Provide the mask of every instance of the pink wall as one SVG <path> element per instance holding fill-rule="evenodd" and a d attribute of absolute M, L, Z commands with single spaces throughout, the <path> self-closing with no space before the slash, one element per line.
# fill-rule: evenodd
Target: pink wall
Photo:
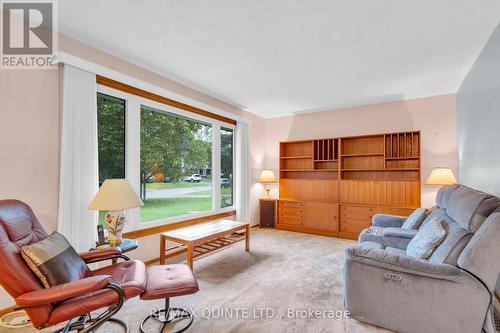
<path fill-rule="evenodd" d="M 32 207 L 40 221 L 49 233 L 57 228 L 58 202 L 59 170 L 59 80 L 58 70 L 1 70 L 0 79 L 0 199 L 14 198 L 19 199 L 27 203 Z M 0 287 L 0 309 L 13 304 L 9 296 Z"/>
<path fill-rule="evenodd" d="M 456 113 L 456 98 L 455 94 L 451 94 L 387 103 L 349 108 L 270 119 L 266 120 L 266 168 L 271 168 L 278 171 L 279 141 L 327 137 L 334 137 L 415 130 L 422 130 L 422 177 L 424 181 L 434 166 L 450 166 L 456 174 L 457 158 Z M 433 206 L 437 187 L 422 185 L 422 206 Z M 272 189 L 277 196 L 277 185 Z"/>

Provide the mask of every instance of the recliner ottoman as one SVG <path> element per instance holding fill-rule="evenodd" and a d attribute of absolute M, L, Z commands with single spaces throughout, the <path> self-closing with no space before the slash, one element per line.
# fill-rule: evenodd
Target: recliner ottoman
<path fill-rule="evenodd" d="M 173 297 L 187 295 L 195 293 L 199 291 L 199 287 L 196 279 L 192 271 L 187 265 L 179 264 L 151 266 L 146 270 L 146 289 L 140 296 L 142 300 L 148 300 L 165 299 L 165 308 L 154 311 L 141 322 L 140 328 L 141 332 L 145 333 L 144 324 L 150 319 L 154 319 L 162 323 L 158 332 L 163 332 L 166 325 L 177 319 L 186 318 L 188 321 L 183 327 L 173 332 L 176 333 L 182 332 L 190 327 L 193 321 L 193 313 L 187 309 L 170 307 L 170 298 Z"/>

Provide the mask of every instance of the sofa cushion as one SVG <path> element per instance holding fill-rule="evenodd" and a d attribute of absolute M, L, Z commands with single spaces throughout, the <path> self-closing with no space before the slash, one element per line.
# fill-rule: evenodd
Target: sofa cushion
<path fill-rule="evenodd" d="M 21 247 L 21 253 L 23 258 L 42 283 L 46 288 L 65 283 L 81 279 L 89 275 L 90 271 L 86 264 L 73 247 L 69 243 L 64 236 L 56 232 L 54 232 L 45 239 L 41 241 Z"/>
<path fill-rule="evenodd" d="M 475 233 L 484 221 L 500 204 L 500 199 L 480 191 L 475 190 L 463 185 L 461 185 L 451 196 L 449 203 L 448 202 L 447 214 L 463 228 L 467 229 Z"/>
<path fill-rule="evenodd" d="M 445 216 L 441 222 L 442 226 L 446 231 L 446 236 L 442 243 L 437 247 L 429 258 L 429 261 L 436 263 L 443 263 L 457 265 L 457 261 L 460 254 L 472 237 L 473 233 L 468 230 L 461 227 L 449 217 Z"/>
<path fill-rule="evenodd" d="M 446 232 L 441 223 L 441 219 L 437 218 L 433 218 L 432 220 L 425 225 L 419 230 L 415 236 L 409 243 L 406 250 L 407 255 L 417 258 L 422 259 L 426 259 L 430 257 L 434 250 L 443 240 L 446 236 Z"/>
<path fill-rule="evenodd" d="M 429 212 L 422 223 L 421 227 L 428 223 L 430 221 L 434 218 L 440 218 L 446 216 L 446 212 L 444 209 L 437 207 L 439 206 L 434 206 Z"/>
<path fill-rule="evenodd" d="M 496 197 L 497 196 L 488 195 L 486 199 L 483 200 L 477 209 L 470 222 L 470 229 L 472 232 L 476 232 L 484 222 L 486 218 L 498 209 L 500 205 L 500 198 Z"/>
<path fill-rule="evenodd" d="M 436 199 L 436 203 L 439 208 L 443 209 L 447 209 L 447 206 L 450 198 L 453 193 L 459 186 L 460 185 L 447 185 L 449 186 L 445 186 L 441 187 L 437 194 Z"/>
<path fill-rule="evenodd" d="M 410 214 L 410 216 L 406 219 L 401 228 L 406 229 L 418 229 L 421 225 L 426 216 L 426 212 L 425 209 L 420 207 Z"/>

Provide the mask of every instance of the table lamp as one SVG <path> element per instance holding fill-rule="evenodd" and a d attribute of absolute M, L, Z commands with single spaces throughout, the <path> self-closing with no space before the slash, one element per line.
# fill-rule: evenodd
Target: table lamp
<path fill-rule="evenodd" d="M 437 167 L 433 169 L 431 173 L 425 182 L 426 185 L 452 185 L 457 183 L 457 181 L 453 173 L 453 172 L 450 168 L 442 167 Z"/>
<path fill-rule="evenodd" d="M 88 207 L 89 210 L 107 211 L 104 221 L 104 225 L 108 231 L 108 241 L 110 245 L 115 246 L 121 244 L 122 241 L 121 236 L 126 220 L 124 212 L 124 209 L 135 208 L 143 206 L 143 202 L 137 195 L 127 179 L 106 179 Z"/>
<path fill-rule="evenodd" d="M 265 191 L 266 189 L 266 198 L 270 198 L 270 188 L 269 184 L 272 183 L 276 183 L 277 181 L 273 171 L 271 170 L 263 170 L 258 180 L 261 184 L 262 183 L 266 184 Z"/>

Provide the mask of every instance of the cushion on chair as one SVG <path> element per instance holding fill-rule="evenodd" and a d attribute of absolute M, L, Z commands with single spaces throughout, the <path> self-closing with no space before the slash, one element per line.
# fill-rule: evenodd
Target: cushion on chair
<path fill-rule="evenodd" d="M 406 219 L 401 228 L 406 229 L 418 229 L 422 223 L 426 216 L 426 212 L 424 208 L 418 208 Z"/>
<path fill-rule="evenodd" d="M 54 232 L 46 238 L 38 242 L 22 246 L 21 251 L 22 256 L 30 268 L 37 276 L 46 288 L 57 285 L 81 279 L 85 277 L 89 274 L 89 270 L 86 264 L 73 247 L 69 243 L 64 236 L 56 232 Z"/>
<path fill-rule="evenodd" d="M 445 216 L 441 222 L 443 227 L 446 231 L 446 237 L 433 252 L 429 259 L 429 261 L 436 263 L 443 263 L 457 265 L 457 261 L 460 254 L 470 240 L 473 235 L 473 233 L 461 227 L 449 217 Z"/>
<path fill-rule="evenodd" d="M 500 205 L 500 199 L 496 197 L 480 191 L 475 190 L 463 185 L 461 185 L 451 196 L 449 203 L 448 202 L 447 214 L 463 228 L 467 229 L 473 232 L 477 231 L 486 218 Z"/>
<path fill-rule="evenodd" d="M 423 222 L 422 221 L 421 227 L 425 225 L 434 218 L 440 218 L 446 216 L 446 211 L 443 209 L 436 206 L 432 209 L 430 211 L 427 215 Z"/>
<path fill-rule="evenodd" d="M 192 270 L 187 265 L 179 264 L 173 264 L 169 265 L 152 266 L 148 268 L 146 273 L 147 277 L 146 290 L 141 296 L 141 299 L 146 300 L 151 300 L 163 298 L 168 298 L 196 293 L 199 289 L 197 281 L 193 274 Z"/>
<path fill-rule="evenodd" d="M 443 209 L 447 209 L 450 198 L 453 193 L 459 186 L 459 185 L 454 184 L 456 185 L 450 185 L 441 187 L 441 188 L 438 192 L 436 198 L 436 203 L 439 208 Z"/>
<path fill-rule="evenodd" d="M 446 235 L 446 231 L 442 226 L 440 218 L 434 218 L 420 229 L 415 236 L 409 243 L 406 251 L 408 256 L 411 256 L 416 258 L 423 259 L 429 258 L 436 247 L 442 242 Z"/>

